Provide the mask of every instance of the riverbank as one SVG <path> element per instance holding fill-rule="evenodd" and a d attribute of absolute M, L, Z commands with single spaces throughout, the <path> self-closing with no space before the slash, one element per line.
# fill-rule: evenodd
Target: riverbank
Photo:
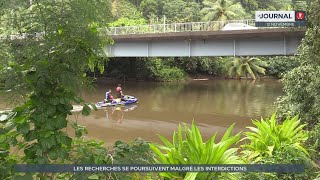
<path fill-rule="evenodd" d="M 150 79 L 129 78 L 121 78 L 103 77 L 99 77 L 95 80 L 97 80 L 97 82 L 105 82 L 116 83 L 135 82 L 176 82 L 174 81 L 158 81 Z M 224 77 L 220 77 L 204 74 L 191 74 L 193 75 L 188 75 L 185 79 L 185 81 L 190 81 L 194 80 L 198 81 L 211 80 L 246 80 L 251 81 L 253 80 L 249 77 L 250 78 L 244 78 L 242 77 L 238 79 L 234 78 Z M 255 80 L 266 80 L 264 79 L 279 80 L 280 82 L 280 79 L 276 77 L 268 76 L 264 76 Z M 179 81 L 181 81 L 180 79 Z"/>

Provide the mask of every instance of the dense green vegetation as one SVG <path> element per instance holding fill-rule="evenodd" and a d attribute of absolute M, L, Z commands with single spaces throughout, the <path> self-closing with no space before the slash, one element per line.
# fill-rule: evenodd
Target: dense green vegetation
<path fill-rule="evenodd" d="M 174 132 L 172 142 L 161 136 L 159 136 L 164 145 L 149 144 L 156 156 L 154 162 L 162 164 L 253 164 L 304 164 L 306 168 L 306 173 L 245 173 L 241 174 L 231 173 L 203 173 L 194 172 L 182 173 L 184 172 L 170 173 L 164 172 L 159 174 L 160 177 L 169 178 L 181 178 L 190 180 L 195 179 L 252 179 L 256 178 L 261 179 L 309 179 L 317 176 L 317 165 L 311 159 L 309 154 L 311 150 L 306 149 L 305 141 L 308 139 L 308 135 L 302 128 L 307 124 L 301 124 L 297 116 L 292 118 L 288 117 L 281 125 L 276 119 L 275 113 L 270 118 L 258 120 L 253 120 L 254 127 L 247 127 L 251 130 L 244 133 L 244 138 L 240 140 L 240 133 L 232 136 L 232 131 L 234 124 L 230 126 L 223 136 L 220 141 L 216 143 L 216 133 L 205 143 L 197 127 L 193 122 L 190 128 L 184 124 L 183 127 L 179 125 L 177 132 Z M 239 142 L 243 143 L 238 149 L 234 146 Z"/>
<path fill-rule="evenodd" d="M 31 4 L 17 2 L 13 8 L 11 2 L 1 2 L 1 13 L 5 13 L 1 22 L 1 36 L 16 34 L 23 36 L 25 32 L 27 35 L 23 38 L 16 37 L 12 39 L 1 40 L 1 62 L 0 81 L 4 83 L 3 90 L 19 93 L 24 98 L 21 105 L 16 106 L 1 123 L 0 145 L 1 151 L 0 161 L 1 167 L 1 179 L 9 179 L 13 178 L 10 170 L 13 164 L 7 162 L 46 164 L 51 163 L 100 163 L 104 164 L 109 162 L 107 154 L 103 154 L 104 149 L 101 144 L 87 144 L 83 141 L 77 141 L 81 136 L 83 128 L 76 123 L 68 120 L 67 118 L 73 108 L 72 103 L 82 103 L 84 106 L 82 114 L 89 115 L 91 108 L 81 100 L 77 93 L 84 83 L 85 74 L 82 73 L 88 69 L 92 70 L 96 67 L 103 71 L 105 58 L 101 58 L 100 49 L 111 41 L 106 37 L 100 36 L 98 28 L 106 24 L 111 17 L 111 4 L 106 1 L 96 1 L 90 2 L 86 0 L 54 1 L 35 1 Z M 64 130 L 69 124 L 75 128 L 76 138 L 71 138 Z M 53 177 L 56 175 L 41 174 L 36 175 L 44 179 Z M 21 158 L 14 160 L 16 153 L 23 154 Z M 42 37 L 37 37 L 33 34 L 42 32 Z M 13 153 L 9 153 L 12 148 L 16 149 Z"/>
<path fill-rule="evenodd" d="M 109 60 L 104 76 L 119 79 L 125 79 L 129 78 L 146 80 L 167 81 L 176 81 L 187 78 L 186 76 L 196 77 L 198 75 L 202 75 L 213 78 L 245 78 L 250 77 L 250 79 L 255 79 L 267 77 L 281 78 L 286 72 L 288 72 L 294 68 L 299 66 L 300 62 L 296 58 L 279 56 L 280 57 L 243 57 L 239 58 L 221 57 L 197 57 L 165 58 L 114 58 Z"/>
<path fill-rule="evenodd" d="M 307 171 L 302 174 L 279 174 L 265 173 L 240 175 L 244 179 L 260 178 L 269 179 L 310 179 L 316 177 L 320 148 L 319 138 L 320 128 L 320 98 L 319 94 L 320 84 L 320 26 L 320 9 L 319 0 L 312 1 L 308 8 L 308 30 L 300 48 L 301 55 L 291 58 L 286 57 L 243 58 L 238 59 L 228 58 L 183 58 L 113 59 L 109 61 L 100 50 L 107 44 L 111 44 L 112 40 L 99 34 L 99 27 L 112 26 L 127 26 L 163 22 L 165 14 L 166 22 L 178 22 L 208 20 L 223 20 L 245 18 L 252 18 L 255 10 L 274 10 L 304 8 L 305 3 L 288 1 L 226 0 L 118 0 L 110 1 L 90 0 L 67 0 L 63 1 L 35 0 L 31 1 L 0 1 L 0 37 L 19 35 L 9 39 L 1 39 L 0 48 L 0 90 L 17 93 L 23 100 L 10 112 L 0 113 L 0 179 L 27 178 L 36 177 L 42 179 L 70 179 L 87 178 L 91 179 L 158 178 L 153 174 L 123 174 L 101 173 L 74 174 L 70 173 L 52 174 L 37 173 L 33 174 L 18 174 L 13 172 L 13 165 L 17 163 L 42 164 L 70 164 L 151 163 L 181 164 L 186 163 L 220 164 L 241 163 L 301 163 L 306 165 Z M 231 135 L 233 124 L 227 131 L 219 142 L 215 143 L 215 135 L 205 143 L 196 125 L 179 127 L 174 134 L 172 143 L 161 136 L 164 145 L 151 144 L 139 139 L 130 144 L 118 140 L 110 152 L 103 143 L 92 140 L 86 140 L 81 136 L 87 133 L 85 127 L 68 119 L 74 103 L 83 104 L 82 115 L 89 115 L 92 106 L 84 102 L 77 92 L 92 79 L 87 77 L 87 72 L 98 70 L 103 73 L 106 67 L 106 74 L 120 79 L 133 76 L 162 81 L 184 80 L 187 74 L 195 75 L 200 73 L 223 78 L 230 72 L 239 76 L 256 78 L 259 73 L 283 78 L 285 95 L 278 101 L 278 114 L 284 122 L 279 122 L 274 115 L 270 118 L 252 121 L 255 127 L 250 127 L 250 132 L 244 133 L 243 145 L 239 147 L 241 154 L 234 147 L 240 138 L 240 134 Z M 235 174 L 219 173 L 160 173 L 159 177 L 192 179 L 199 178 L 236 178 Z M 69 125 L 73 128 L 75 133 L 73 138 L 63 130 Z"/>
<path fill-rule="evenodd" d="M 147 142 L 139 138 L 137 139 L 136 139 L 132 142 L 128 144 L 128 143 L 120 141 L 116 141 L 110 153 L 111 153 L 114 160 L 113 163 L 116 164 L 150 164 L 154 163 L 153 158 L 154 155 L 149 145 L 149 142 Z M 115 175 L 117 179 L 132 179 L 130 178 L 137 179 L 152 178 L 153 174 L 151 173 L 116 173 Z"/>
<path fill-rule="evenodd" d="M 261 121 L 254 120 L 253 123 L 256 127 L 248 127 L 251 131 L 246 133 L 246 138 L 243 140 L 249 140 L 249 144 L 242 146 L 247 150 L 243 151 L 247 160 L 257 163 L 260 162 L 276 162 L 280 160 L 283 161 L 290 161 L 290 158 L 283 158 L 285 154 L 285 156 L 291 156 L 295 157 L 298 162 L 308 159 L 309 155 L 305 148 L 303 148 L 300 144 L 306 141 L 308 137 L 306 133 L 302 130 L 305 125 L 299 125 L 300 121 L 297 116 L 292 119 L 288 118 L 284 121 L 282 125 L 279 125 L 274 114 L 270 119 L 265 120 L 261 119 Z M 280 151 L 288 151 L 284 154 L 276 155 Z M 273 159 L 275 158 L 281 158 L 279 159 Z M 271 160 L 267 159 L 274 158 Z"/>
<path fill-rule="evenodd" d="M 263 58 L 261 59 L 267 63 L 266 74 L 269 76 L 278 77 L 276 78 L 281 78 L 284 74 L 288 72 L 294 68 L 299 66 L 300 64 L 296 57 L 292 56 L 286 57 L 281 56 L 277 57 L 269 57 Z"/>
<path fill-rule="evenodd" d="M 143 18 L 151 23 L 160 22 L 163 20 L 163 16 L 166 16 L 166 22 L 186 22 L 204 20 L 225 20 L 247 18 L 254 18 L 254 12 L 257 10 L 285 10 L 289 9 L 302 10 L 306 9 L 306 1 L 296 1 L 286 0 L 282 1 L 268 0 L 263 1 L 253 0 L 178 0 L 113 0 L 113 14 L 114 20 L 116 20 L 123 17 L 132 19 Z"/>
<path fill-rule="evenodd" d="M 306 34 L 303 40 L 299 50 L 300 50 L 301 55 L 296 57 L 301 65 L 291 70 L 291 71 L 284 75 L 283 82 L 285 86 L 284 89 L 286 94 L 281 100 L 279 110 L 282 109 L 282 113 L 285 115 L 299 114 L 308 122 L 310 126 L 314 126 L 315 124 L 319 122 L 320 114 L 320 106 L 319 91 L 320 83 L 319 79 L 320 75 L 320 53 L 319 49 L 320 45 L 320 29 L 319 24 L 320 16 L 319 12 L 320 8 L 319 2 L 315 1 L 309 10 L 310 18 L 308 22 L 309 26 Z"/>
<path fill-rule="evenodd" d="M 284 83 L 284 90 L 286 94 L 277 101 L 277 108 L 283 117 L 290 115 L 299 114 L 304 122 L 308 123 L 308 129 L 312 130 L 310 137 L 311 137 L 308 143 L 310 147 L 315 149 L 315 151 L 312 155 L 315 160 L 319 161 L 320 157 L 318 152 L 320 151 L 319 140 L 320 110 L 320 98 L 319 94 L 320 84 L 320 53 L 319 49 L 320 45 L 320 23 L 319 25 L 320 16 L 319 12 L 320 8 L 320 2 L 318 0 L 312 2 L 308 10 L 309 14 L 308 29 L 299 49 L 301 54 L 302 55 L 296 57 L 300 64 L 301 65 L 293 69 L 284 75 L 282 82 Z"/>
<path fill-rule="evenodd" d="M 263 119 L 259 120 L 253 120 L 254 127 L 249 127 L 250 131 L 245 133 L 247 135 L 243 140 L 248 143 L 242 145 L 243 151 L 242 150 L 243 156 L 247 163 L 268 164 L 268 163 L 281 164 L 303 164 L 306 166 L 306 170 L 307 174 L 290 174 L 292 175 L 284 174 L 278 174 L 275 176 L 272 174 L 264 174 L 262 177 L 269 179 L 276 177 L 280 179 L 285 179 L 289 177 L 293 177 L 299 179 L 308 178 L 308 176 L 315 176 L 316 174 L 311 173 L 316 169 L 312 169 L 317 166 L 311 159 L 309 153 L 305 147 L 305 143 L 308 138 L 308 135 L 303 129 L 306 124 L 301 125 L 300 121 L 297 116 L 293 117 L 294 118 L 287 117 L 281 125 L 276 119 L 276 115 L 274 113 L 271 118 Z"/>

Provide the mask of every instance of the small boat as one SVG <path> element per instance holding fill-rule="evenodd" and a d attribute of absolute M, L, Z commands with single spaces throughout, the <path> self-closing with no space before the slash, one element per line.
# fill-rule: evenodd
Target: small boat
<path fill-rule="evenodd" d="M 138 101 L 138 99 L 133 96 L 127 95 L 125 96 L 121 99 L 120 98 L 116 99 L 111 102 L 107 102 L 107 104 L 105 101 L 97 102 L 96 105 L 98 107 L 109 107 L 116 106 L 127 105 L 135 103 L 139 102 Z"/>

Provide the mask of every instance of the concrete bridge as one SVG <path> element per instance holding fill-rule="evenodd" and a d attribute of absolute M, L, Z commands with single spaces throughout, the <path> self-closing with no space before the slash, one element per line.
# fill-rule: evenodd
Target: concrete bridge
<path fill-rule="evenodd" d="M 297 49 L 306 31 L 306 28 L 255 28 L 253 20 L 236 20 L 238 21 L 218 22 L 180 23 L 156 25 L 148 25 L 136 27 L 118 27 L 110 28 L 107 33 L 113 38 L 115 42 L 113 46 L 106 47 L 105 51 L 112 57 L 180 57 L 203 56 L 242 56 L 287 55 L 293 55 L 297 53 Z M 221 30 L 225 25 L 232 23 L 248 25 L 242 30 Z"/>

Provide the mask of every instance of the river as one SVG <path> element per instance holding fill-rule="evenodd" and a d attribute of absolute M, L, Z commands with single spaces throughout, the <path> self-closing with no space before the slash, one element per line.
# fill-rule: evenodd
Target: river
<path fill-rule="evenodd" d="M 172 138 L 173 131 L 177 129 L 179 123 L 185 123 L 190 124 L 193 120 L 198 126 L 204 138 L 207 139 L 216 132 L 221 136 L 230 125 L 235 123 L 235 132 L 245 131 L 247 126 L 251 126 L 251 119 L 266 117 L 273 113 L 273 106 L 277 97 L 283 94 L 282 89 L 282 84 L 277 80 L 266 80 L 255 81 L 247 80 L 221 80 L 193 81 L 174 83 L 136 82 L 127 82 L 122 84 L 123 94 L 132 95 L 138 98 L 139 102 L 132 106 L 117 108 L 107 108 L 94 111 L 91 115 L 86 117 L 79 115 L 72 117 L 71 120 L 76 120 L 78 123 L 86 126 L 89 132 L 86 138 L 94 138 L 105 141 L 106 144 L 111 145 L 117 140 L 121 140 L 129 142 L 139 137 L 147 141 L 160 142 L 157 134 L 160 134 L 168 138 Z M 108 88 L 111 88 L 115 97 L 115 91 L 116 83 L 103 81 L 97 84 L 95 90 L 84 92 L 82 96 L 86 100 L 94 103 L 103 99 Z"/>

